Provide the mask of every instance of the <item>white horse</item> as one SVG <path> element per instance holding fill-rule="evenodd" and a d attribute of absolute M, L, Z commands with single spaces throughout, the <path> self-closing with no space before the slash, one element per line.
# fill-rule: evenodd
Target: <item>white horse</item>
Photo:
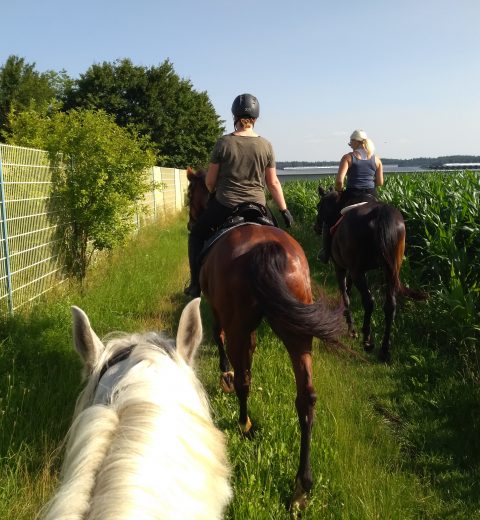
<path fill-rule="evenodd" d="M 72 307 L 75 347 L 83 360 L 89 381 L 77 401 L 74 421 L 70 429 L 59 489 L 46 507 L 44 520 L 81 520 L 220 519 L 231 497 L 230 476 L 224 435 L 214 426 L 205 392 L 190 366 L 201 340 L 202 328 L 199 308 L 200 297 L 186 305 L 180 320 L 176 342 L 158 334 L 139 334 L 113 339 L 104 345 L 92 329 L 87 315 L 78 307 Z"/>

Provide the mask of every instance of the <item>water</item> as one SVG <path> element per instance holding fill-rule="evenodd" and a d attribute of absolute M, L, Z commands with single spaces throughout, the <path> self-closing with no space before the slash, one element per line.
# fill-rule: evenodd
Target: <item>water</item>
<path fill-rule="evenodd" d="M 333 167 L 286 169 L 285 170 L 279 169 L 277 170 L 277 174 L 281 182 L 296 180 L 317 180 L 324 176 L 336 175 L 338 169 L 338 165 Z M 384 165 L 384 174 L 414 172 L 431 171 L 417 167 L 401 167 L 394 165 Z"/>

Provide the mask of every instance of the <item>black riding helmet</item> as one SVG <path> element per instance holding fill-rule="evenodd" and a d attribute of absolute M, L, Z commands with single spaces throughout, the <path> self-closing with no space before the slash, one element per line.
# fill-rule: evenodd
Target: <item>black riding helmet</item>
<path fill-rule="evenodd" d="M 257 98 L 250 94 L 246 93 L 237 96 L 233 102 L 232 107 L 232 113 L 234 117 L 235 121 L 237 121 L 242 118 L 253 118 L 255 119 L 259 117 L 260 109 L 259 103 Z"/>

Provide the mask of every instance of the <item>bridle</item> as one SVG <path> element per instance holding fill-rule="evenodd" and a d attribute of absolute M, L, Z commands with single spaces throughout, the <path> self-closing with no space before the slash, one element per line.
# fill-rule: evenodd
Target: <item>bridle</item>
<path fill-rule="evenodd" d="M 105 362 L 100 371 L 97 381 L 97 388 L 102 378 L 108 370 L 117 364 L 127 359 L 138 344 L 135 343 L 121 349 L 109 359 Z M 153 349 L 162 351 L 172 358 L 175 348 L 168 348 L 168 345 L 159 345 L 149 344 L 148 347 Z"/>
<path fill-rule="evenodd" d="M 105 373 L 116 364 L 122 361 L 127 359 L 133 350 L 137 345 L 133 344 L 123 349 L 118 352 L 111 358 L 105 362 L 100 371 L 97 383 L 98 384 Z"/>

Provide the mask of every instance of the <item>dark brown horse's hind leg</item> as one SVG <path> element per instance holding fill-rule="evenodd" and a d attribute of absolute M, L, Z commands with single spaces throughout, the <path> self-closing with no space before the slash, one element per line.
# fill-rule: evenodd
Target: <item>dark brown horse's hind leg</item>
<path fill-rule="evenodd" d="M 371 333 L 371 318 L 374 307 L 374 299 L 368 287 L 365 273 L 364 272 L 357 276 L 352 276 L 353 281 L 360 293 L 364 312 L 364 316 L 362 328 L 363 340 L 363 347 L 365 351 L 369 352 L 374 349 L 374 342 Z"/>
<path fill-rule="evenodd" d="M 396 294 L 393 285 L 388 283 L 386 294 L 386 298 L 384 306 L 385 326 L 384 334 L 381 348 L 379 352 L 379 356 L 380 360 L 386 363 L 389 363 L 391 359 L 390 351 L 391 341 L 391 333 L 396 311 Z"/>
<path fill-rule="evenodd" d="M 337 281 L 341 295 L 344 305 L 344 314 L 346 321 L 348 329 L 348 334 L 353 338 L 357 338 L 357 333 L 354 326 L 352 315 L 350 307 L 350 298 L 352 282 L 350 275 L 347 276 L 346 271 L 336 266 L 335 268 Z"/>
<path fill-rule="evenodd" d="M 301 433 L 300 459 L 298 471 L 296 477 L 295 488 L 291 503 L 291 511 L 294 515 L 296 511 L 305 509 L 308 503 L 308 496 L 311 490 L 313 483 L 310 460 L 311 438 L 314 414 L 314 409 L 317 398 L 313 385 L 312 378 L 312 362 L 311 351 L 312 339 L 308 340 L 308 344 L 303 341 L 297 341 L 285 341 L 286 345 L 291 358 L 295 376 L 297 393 L 295 402 Z"/>

